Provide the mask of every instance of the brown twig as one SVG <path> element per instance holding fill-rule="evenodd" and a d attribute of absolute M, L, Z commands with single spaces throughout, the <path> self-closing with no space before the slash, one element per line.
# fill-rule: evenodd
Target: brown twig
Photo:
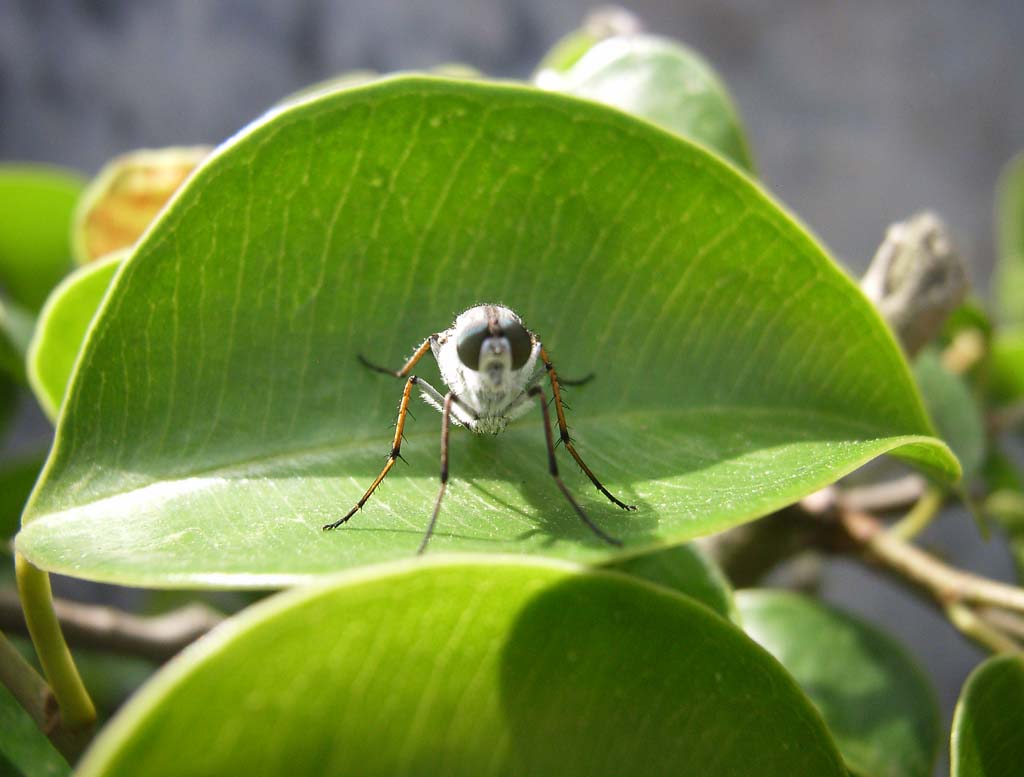
<path fill-rule="evenodd" d="M 165 661 L 218 624 L 224 617 L 205 605 L 191 604 L 163 615 L 155 616 L 138 616 L 111 607 L 82 604 L 56 598 L 54 608 L 62 629 L 70 644 L 141 657 L 157 662 Z M 23 634 L 27 632 L 18 597 L 13 591 L 0 591 L 0 629 Z"/>
<path fill-rule="evenodd" d="M 1017 614 L 1024 614 L 1024 589 L 996 581 L 955 568 L 937 559 L 886 528 L 882 523 L 872 516 L 854 510 L 840 509 L 836 515 L 839 524 L 863 556 L 897 575 L 928 595 L 946 614 L 952 624 L 967 636 L 993 652 L 1020 651 L 1024 622 Z"/>
<path fill-rule="evenodd" d="M 916 503 L 924 494 L 928 486 L 927 480 L 922 475 L 910 474 L 905 476 L 870 485 L 837 489 L 835 499 L 843 508 L 863 512 L 886 512 L 906 508 Z"/>
<path fill-rule="evenodd" d="M 882 523 L 872 516 L 852 510 L 839 510 L 838 520 L 850 537 L 870 556 L 896 571 L 912 582 L 924 587 L 942 604 L 958 602 L 999 607 L 1024 614 L 1024 589 L 995 581 L 957 569 L 937 559 L 888 531 Z"/>

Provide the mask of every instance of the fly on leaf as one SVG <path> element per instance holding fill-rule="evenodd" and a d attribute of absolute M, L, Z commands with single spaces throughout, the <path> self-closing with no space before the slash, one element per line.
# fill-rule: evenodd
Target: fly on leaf
<path fill-rule="evenodd" d="M 458 316 L 452 326 L 427 338 L 400 369 L 392 370 L 375 365 L 360 356 L 360 361 L 370 369 L 405 380 L 391 452 L 382 470 L 352 509 L 340 519 L 324 526 L 325 530 L 335 529 L 349 520 L 363 506 L 400 458 L 404 427 L 413 390 L 418 388 L 423 399 L 442 413 L 440 489 L 418 552 L 424 551 L 434 531 L 449 476 L 448 448 L 449 430 L 453 423 L 480 434 L 498 434 L 513 420 L 523 415 L 533 407 L 539 407 L 543 419 L 549 471 L 558 487 L 587 527 L 603 541 L 620 547 L 621 542 L 604 531 L 590 518 L 566 487 L 559 474 L 547 402 L 541 382 L 546 374 L 550 381 L 561 442 L 598 490 L 616 505 L 626 510 L 636 510 L 611 494 L 582 459 L 571 438 L 566 422 L 560 386 L 582 384 L 592 376 L 576 381 L 559 380 L 550 358 L 536 334 L 527 329 L 518 315 L 507 307 L 493 304 L 473 306 Z M 443 394 L 411 371 L 428 351 L 435 359 L 448 392 Z"/>

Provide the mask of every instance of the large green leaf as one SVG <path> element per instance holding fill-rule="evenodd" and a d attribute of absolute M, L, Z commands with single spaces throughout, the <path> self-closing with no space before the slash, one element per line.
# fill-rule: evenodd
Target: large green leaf
<path fill-rule="evenodd" d="M 585 571 L 571 565 L 517 561 L 491 556 L 428 564 L 402 563 L 351 575 L 337 583 L 289 592 L 253 607 L 183 653 L 127 704 L 86 754 L 78 776 L 145 773 L 149 777 L 209 774 L 280 775 L 550 775 L 699 774 L 705 777 L 742 774 L 755 762 L 760 775 L 843 775 L 840 757 L 812 706 L 778 664 L 732 625 L 687 598 L 622 575 Z"/>
<path fill-rule="evenodd" d="M 1018 777 L 1024 764 L 1024 656 L 1018 654 L 991 658 L 972 672 L 963 689 L 954 716 L 951 745 L 951 777 Z"/>
<path fill-rule="evenodd" d="M 1004 322 L 1024 324 L 1024 151 L 1007 164 L 1002 173 L 997 190 L 996 205 L 996 227 L 998 251 L 998 262 L 993 286 L 1001 317 Z"/>
<path fill-rule="evenodd" d="M 696 52 L 670 39 L 645 34 L 623 35 L 595 41 L 585 33 L 576 33 L 558 44 L 541 65 L 533 81 L 543 87 L 609 104 L 704 144 L 745 169 L 753 170 L 753 162 L 736 107 L 724 84 L 707 61 Z"/>
<path fill-rule="evenodd" d="M 0 684 L 0 773 L 6 777 L 60 777 L 70 773 L 68 765 L 35 723 L 4 685 Z"/>
<path fill-rule="evenodd" d="M 633 555 L 751 520 L 799 499 L 889 450 L 944 478 L 957 477 L 957 462 L 931 432 L 903 357 L 872 306 L 808 236 L 750 180 L 696 146 L 611 109 L 524 87 L 400 77 L 283 109 L 236 137 L 196 173 L 123 267 L 92 328 L 62 414 L 51 459 L 26 513 L 17 546 L 38 566 L 93 578 L 145 585 L 277 585 L 349 566 L 414 554 L 437 489 L 439 418 L 417 400 L 401 464 L 352 522 L 328 535 L 319 526 L 342 516 L 384 464 L 402 384 L 358 366 L 357 352 L 396 366 L 426 336 L 447 327 L 458 311 L 480 300 L 503 300 L 535 328 L 565 375 L 599 372 L 596 381 L 575 391 L 569 416 L 582 454 L 615 492 L 640 508 L 628 514 L 602 500 L 562 453 L 566 480 L 594 518 Z M 547 475 L 539 411 L 496 438 L 453 432 L 450 484 L 430 551 L 498 551 L 602 561 L 618 554 L 584 527 Z M 437 382 L 429 356 L 416 372 Z"/>
<path fill-rule="evenodd" d="M 936 349 L 928 348 L 920 353 L 914 363 L 914 374 L 930 414 L 940 435 L 958 457 L 965 475 L 970 476 L 977 472 L 984 460 L 987 444 L 984 423 L 978 402 L 963 379 L 947 370 L 942 363 L 941 357 Z"/>
<path fill-rule="evenodd" d="M 69 275 L 53 292 L 43 309 L 28 352 L 29 382 L 40 405 L 51 420 L 56 418 L 78 354 L 81 349 L 87 330 L 110 283 L 124 256 L 124 252 L 116 252 L 110 256 L 90 263 Z"/>
<path fill-rule="evenodd" d="M 933 691 L 922 671 L 898 643 L 869 625 L 807 597 L 789 592 L 762 590 L 737 591 L 736 600 L 746 632 L 780 660 L 820 710 L 852 772 L 870 777 L 929 777 L 939 747 L 939 717 Z"/>
<path fill-rule="evenodd" d="M 0 284 L 15 301 L 35 311 L 41 306 L 48 293 L 71 266 L 70 232 L 72 212 L 84 183 L 77 175 L 57 168 L 27 165 L 0 165 Z"/>

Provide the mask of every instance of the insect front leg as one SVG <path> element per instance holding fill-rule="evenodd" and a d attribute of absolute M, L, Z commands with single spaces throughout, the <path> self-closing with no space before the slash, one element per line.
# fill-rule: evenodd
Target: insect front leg
<path fill-rule="evenodd" d="M 357 355 L 358 361 L 371 370 L 396 377 L 405 377 L 422 357 L 430 350 L 432 341 L 436 339 L 437 335 L 435 334 L 425 340 L 417 349 L 405 364 L 398 370 L 393 370 L 374 364 L 360 354 Z"/>
<path fill-rule="evenodd" d="M 380 473 L 356 504 L 347 514 L 337 521 L 324 525 L 322 530 L 332 530 L 349 520 L 363 506 L 393 467 L 395 462 L 401 455 L 401 447 L 405 424 L 413 387 L 419 385 L 430 386 L 424 381 L 414 375 L 408 378 L 402 395 L 391 452 L 385 465 Z"/>
<path fill-rule="evenodd" d="M 549 472 L 564 495 L 582 520 L 594 534 L 607 543 L 616 546 L 621 546 L 622 542 L 606 533 L 594 523 L 573 497 L 560 477 L 555 452 L 547 403 L 543 391 L 538 385 L 528 391 L 528 396 L 537 398 L 542 412 L 548 457 Z"/>
<path fill-rule="evenodd" d="M 585 463 L 577 451 L 571 439 L 565 417 L 558 376 L 548 355 L 542 346 L 539 352 L 550 380 L 553 394 L 561 442 L 596 488 L 614 504 L 625 510 L 636 510 L 635 506 L 626 504 L 610 493 Z"/>

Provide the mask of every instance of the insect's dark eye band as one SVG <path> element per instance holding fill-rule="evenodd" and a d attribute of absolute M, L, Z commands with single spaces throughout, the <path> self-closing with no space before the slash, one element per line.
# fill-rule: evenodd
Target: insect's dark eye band
<path fill-rule="evenodd" d="M 484 339 L 490 335 L 486 323 L 466 330 L 460 334 L 456 346 L 459 360 L 467 367 L 473 370 L 479 370 L 480 354 Z"/>
<path fill-rule="evenodd" d="M 512 362 L 512 368 L 517 370 L 522 368 L 528 361 L 532 350 L 532 343 L 529 333 L 519 322 L 511 319 L 500 320 L 503 334 L 507 339 L 510 346 Z"/>

